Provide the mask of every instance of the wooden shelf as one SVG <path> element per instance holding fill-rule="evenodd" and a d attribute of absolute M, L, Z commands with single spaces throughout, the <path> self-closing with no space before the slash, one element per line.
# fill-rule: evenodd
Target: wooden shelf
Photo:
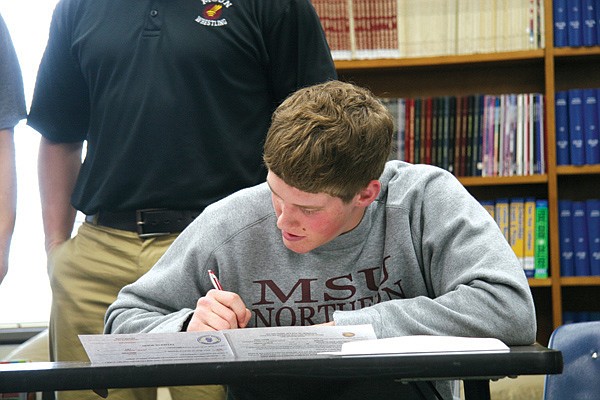
<path fill-rule="evenodd" d="M 575 88 L 589 88 L 600 87 L 600 46 L 573 48 L 553 48 L 552 0 L 544 0 L 545 18 L 545 38 L 546 48 L 541 50 L 410 58 L 363 60 L 340 60 L 334 61 L 340 78 L 369 88 L 377 95 L 383 97 L 420 97 L 453 95 L 521 93 L 544 93 L 546 117 L 546 175 L 499 177 L 457 177 L 474 197 L 480 200 L 507 197 L 534 197 L 540 199 L 547 198 L 549 203 L 549 242 L 550 278 L 527 280 L 534 294 L 538 324 L 538 341 L 544 343 L 555 328 L 562 324 L 563 310 L 585 310 L 600 311 L 600 277 L 560 277 L 560 257 L 558 227 L 558 200 L 563 198 L 584 199 L 600 196 L 598 189 L 600 181 L 600 165 L 572 166 L 556 166 L 554 96 L 557 91 Z"/>
<path fill-rule="evenodd" d="M 600 165 L 586 165 L 578 166 L 566 165 L 564 166 L 557 166 L 556 171 L 558 175 L 589 175 L 600 174 Z"/>
<path fill-rule="evenodd" d="M 596 46 L 592 47 L 587 47 L 569 48 L 571 47 L 554 48 L 553 53 L 554 57 L 559 59 L 574 58 L 594 56 L 600 56 L 600 46 Z"/>
<path fill-rule="evenodd" d="M 511 63 L 534 62 L 543 63 L 544 57 L 544 50 L 530 50 L 526 51 L 521 51 L 497 53 L 473 54 L 441 56 L 388 59 L 352 60 L 336 60 L 335 64 L 338 71 L 346 71 L 375 69 L 379 70 L 389 68 L 425 67 L 438 66 L 446 66 L 455 65 L 492 63 L 496 64 L 503 63 Z"/>
<path fill-rule="evenodd" d="M 560 277 L 560 284 L 563 286 L 600 286 L 600 280 L 600 276 L 591 276 L 587 277 Z M 598 288 L 600 291 L 600 287 Z"/>
<path fill-rule="evenodd" d="M 549 278 L 537 279 L 533 278 L 529 278 L 528 280 L 530 288 L 531 287 L 551 287 L 553 281 Z"/>
<path fill-rule="evenodd" d="M 547 184 L 548 180 L 548 175 L 542 175 L 513 176 L 489 177 L 458 177 L 458 179 L 465 187 L 484 186 L 516 185 L 541 184 Z"/>

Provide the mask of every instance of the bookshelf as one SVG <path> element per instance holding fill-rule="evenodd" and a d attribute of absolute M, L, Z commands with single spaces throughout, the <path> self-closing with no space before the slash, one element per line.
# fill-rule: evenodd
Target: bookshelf
<path fill-rule="evenodd" d="M 367 87 L 380 97 L 412 97 L 464 95 L 479 93 L 494 94 L 539 92 L 545 94 L 546 140 L 546 173 L 541 175 L 502 177 L 459 177 L 460 181 L 479 201 L 504 197 L 531 196 L 549 201 L 549 277 L 545 279 L 529 279 L 536 306 L 538 329 L 538 342 L 547 344 L 551 332 L 563 322 L 563 310 L 581 311 L 586 310 L 600 311 L 600 277 L 561 277 L 558 223 L 558 200 L 565 198 L 585 199 L 599 196 L 598 189 L 600 182 L 600 165 L 572 166 L 557 166 L 554 100 L 556 91 L 572 88 L 600 87 L 600 75 L 597 70 L 600 59 L 600 47 L 558 48 L 553 47 L 553 0 L 543 0 L 544 10 L 544 49 L 477 54 L 451 55 L 386 59 L 336 60 L 336 66 L 340 79 Z"/>

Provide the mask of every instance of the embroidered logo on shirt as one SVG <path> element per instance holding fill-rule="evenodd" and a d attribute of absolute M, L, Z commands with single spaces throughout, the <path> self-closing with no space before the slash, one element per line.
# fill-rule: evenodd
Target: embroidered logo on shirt
<path fill-rule="evenodd" d="M 200 0 L 204 6 L 202 14 L 197 17 L 194 21 L 202 25 L 217 27 L 227 25 L 227 19 L 223 17 L 224 10 L 232 6 L 232 2 L 228 0 Z"/>

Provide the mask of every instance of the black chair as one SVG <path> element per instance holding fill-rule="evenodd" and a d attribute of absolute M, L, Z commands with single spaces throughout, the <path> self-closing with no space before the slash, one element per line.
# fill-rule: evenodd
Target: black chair
<path fill-rule="evenodd" d="M 559 327 L 552 333 L 547 347 L 562 351 L 564 366 L 562 374 L 556 375 L 547 375 L 545 379 L 544 392 L 544 400 L 562 400 L 566 399 L 589 400 L 600 400 L 600 321 L 593 321 L 567 324 Z"/>

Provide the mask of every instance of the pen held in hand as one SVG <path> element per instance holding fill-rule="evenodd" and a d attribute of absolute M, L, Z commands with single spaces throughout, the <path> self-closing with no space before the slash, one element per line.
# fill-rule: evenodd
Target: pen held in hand
<path fill-rule="evenodd" d="M 209 277 L 213 286 L 216 290 L 223 290 L 221 285 L 217 277 L 212 270 L 208 270 Z"/>

